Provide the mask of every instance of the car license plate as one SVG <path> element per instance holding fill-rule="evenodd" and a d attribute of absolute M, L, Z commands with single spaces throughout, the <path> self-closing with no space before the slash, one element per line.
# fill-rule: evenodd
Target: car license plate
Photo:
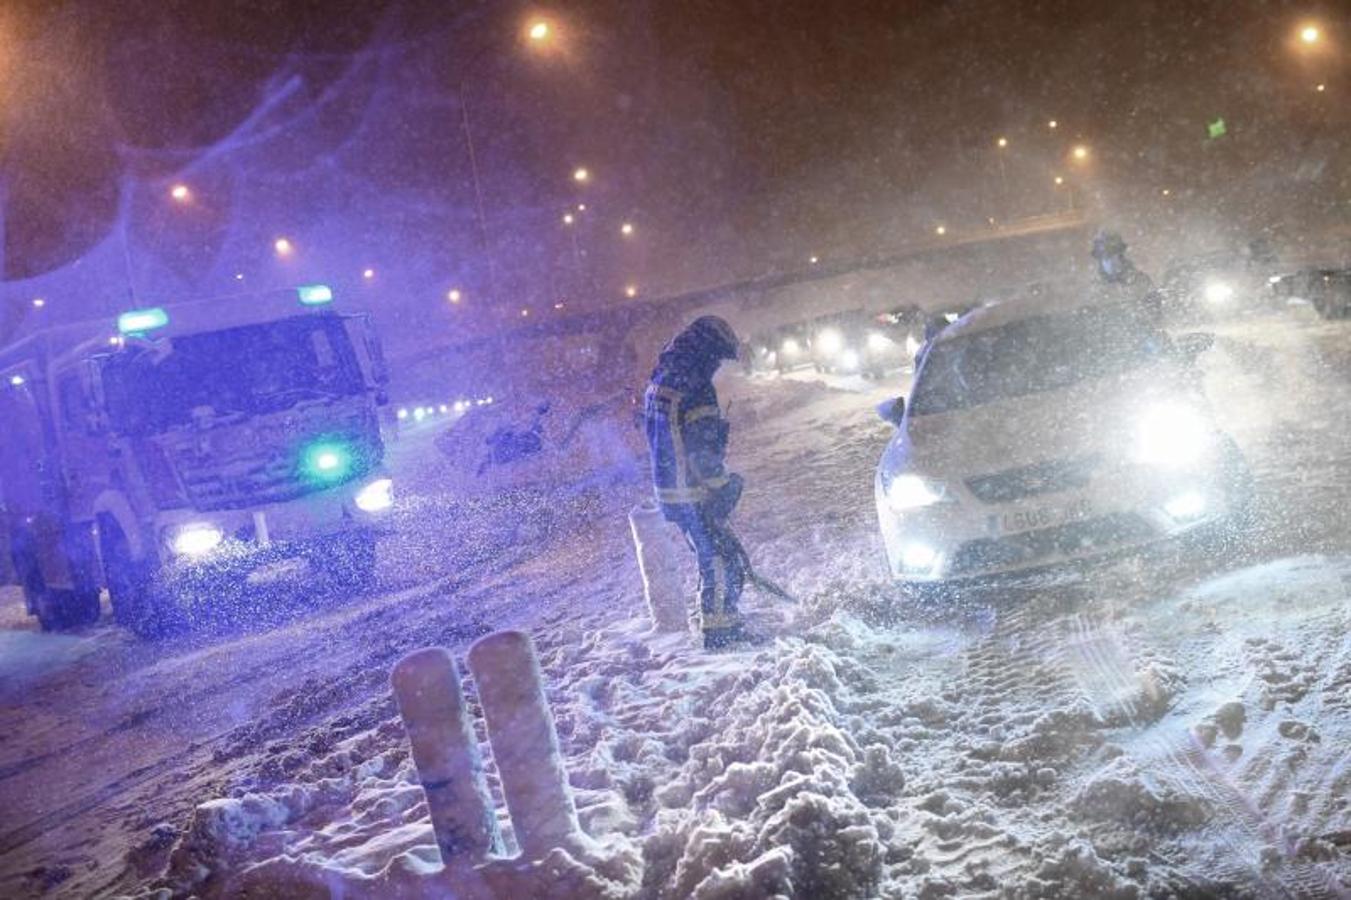
<path fill-rule="evenodd" d="M 1049 528 L 1088 518 L 1091 511 L 1091 505 L 1087 499 L 1079 499 L 1067 504 L 1056 506 L 1044 506 L 1012 511 L 1003 515 L 1002 525 L 1004 533 L 1016 533 Z"/>

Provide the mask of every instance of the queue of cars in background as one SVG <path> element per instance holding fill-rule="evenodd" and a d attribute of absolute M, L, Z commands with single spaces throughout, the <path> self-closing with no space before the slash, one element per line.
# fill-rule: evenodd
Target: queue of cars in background
<path fill-rule="evenodd" d="M 955 311 L 929 313 L 912 304 L 877 312 L 869 312 L 859 309 L 825 315 L 756 333 L 750 339 L 751 351 L 748 367 L 750 373 L 784 373 L 807 368 L 824 373 L 880 378 L 892 373 L 911 369 L 928 335 L 935 331 L 934 318 L 944 325 L 958 317 Z"/>

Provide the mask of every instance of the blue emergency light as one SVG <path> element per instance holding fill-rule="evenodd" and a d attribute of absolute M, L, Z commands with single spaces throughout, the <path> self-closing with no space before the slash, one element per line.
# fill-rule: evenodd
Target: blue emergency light
<path fill-rule="evenodd" d="M 328 285 L 322 284 L 301 285 L 296 289 L 300 302 L 304 305 L 320 305 L 330 303 L 333 299 L 333 291 Z"/>
<path fill-rule="evenodd" d="M 155 307 L 125 312 L 119 315 L 117 323 L 119 332 L 124 335 L 139 335 L 149 331 L 163 327 L 168 324 L 169 318 L 167 312 L 162 308 Z"/>

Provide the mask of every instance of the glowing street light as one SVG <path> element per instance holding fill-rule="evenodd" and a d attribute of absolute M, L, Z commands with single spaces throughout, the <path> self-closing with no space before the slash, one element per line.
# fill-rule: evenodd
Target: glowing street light
<path fill-rule="evenodd" d="M 577 167 L 573 173 L 573 180 L 579 183 L 586 183 L 590 177 L 589 171 L 584 167 Z"/>
<path fill-rule="evenodd" d="M 462 294 L 460 290 L 456 288 L 453 288 L 448 291 L 447 296 L 448 301 L 453 304 L 457 304 L 461 302 Z"/>
<path fill-rule="evenodd" d="M 44 298 L 39 297 L 32 300 L 32 305 L 34 308 L 41 309 L 45 307 L 46 303 Z"/>
<path fill-rule="evenodd" d="M 634 226 L 630 223 L 626 222 L 621 225 L 620 231 L 622 235 L 627 237 L 634 235 Z"/>
<path fill-rule="evenodd" d="M 577 206 L 577 212 L 585 212 L 587 208 L 586 203 L 579 203 Z"/>
<path fill-rule="evenodd" d="M 813 255 L 809 259 L 809 264 L 814 265 L 818 264 L 819 260 L 819 256 Z"/>
<path fill-rule="evenodd" d="M 571 213 L 565 213 L 562 218 L 563 224 L 568 225 L 572 225 L 575 221 L 575 216 Z"/>
<path fill-rule="evenodd" d="M 528 37 L 535 42 L 542 42 L 549 38 L 551 31 L 550 25 L 545 21 L 539 20 L 532 23 L 527 32 Z"/>
<path fill-rule="evenodd" d="M 1299 35 L 1300 39 L 1304 44 L 1309 45 L 1316 44 L 1321 38 L 1321 30 L 1315 25 L 1309 24 L 1300 29 Z"/>
<path fill-rule="evenodd" d="M 1162 188 L 1161 191 L 1161 195 L 1165 197 L 1171 196 L 1171 190 L 1168 188 Z"/>
<path fill-rule="evenodd" d="M 1054 130 L 1058 128 L 1058 121 L 1055 119 L 1050 119 L 1047 124 L 1049 129 Z"/>
<path fill-rule="evenodd" d="M 1320 83 L 1316 85 L 1315 91 L 1322 93 L 1326 91 L 1326 84 Z"/>
<path fill-rule="evenodd" d="M 530 312 L 529 308 L 522 308 L 520 311 L 520 316 L 524 318 L 529 316 Z"/>
<path fill-rule="evenodd" d="M 997 139 L 996 143 L 998 147 L 1002 149 L 1007 147 L 1009 142 L 1006 137 L 1001 136 Z"/>
<path fill-rule="evenodd" d="M 1089 150 L 1087 146 L 1082 144 L 1074 146 L 1071 153 L 1073 159 L 1080 162 L 1086 161 L 1089 155 Z"/>
<path fill-rule="evenodd" d="M 624 292 L 626 297 L 631 298 L 636 298 L 638 291 L 636 285 L 630 284 L 625 287 Z"/>
<path fill-rule="evenodd" d="M 941 224 L 935 227 L 935 234 L 939 236 L 944 236 L 946 233 L 946 226 Z"/>
<path fill-rule="evenodd" d="M 375 270 L 369 267 L 363 270 L 362 275 L 363 279 L 368 280 L 372 280 L 375 276 Z"/>
<path fill-rule="evenodd" d="M 1057 175 L 1054 178 L 1054 184 L 1057 186 L 1062 186 L 1065 180 L 1063 176 Z"/>
<path fill-rule="evenodd" d="M 186 184 L 179 183 L 172 186 L 170 193 L 171 198 L 180 203 L 187 203 L 191 198 L 191 192 L 189 188 Z"/>
<path fill-rule="evenodd" d="M 283 257 L 287 257 L 293 254 L 294 250 L 292 242 L 287 237 L 279 237 L 274 242 L 274 249 L 277 255 Z"/>

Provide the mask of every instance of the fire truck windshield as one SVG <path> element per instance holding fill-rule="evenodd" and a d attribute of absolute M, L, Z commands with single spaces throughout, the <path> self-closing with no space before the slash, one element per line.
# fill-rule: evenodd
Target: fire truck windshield
<path fill-rule="evenodd" d="M 281 411 L 307 401 L 325 400 L 358 394 L 364 387 L 359 364 L 342 322 L 334 316 L 305 316 L 286 320 L 171 338 L 166 350 L 129 347 L 115 356 L 105 369 L 105 384 L 113 426 L 126 433 L 153 433 L 202 421 L 238 415 L 257 415 Z"/>

